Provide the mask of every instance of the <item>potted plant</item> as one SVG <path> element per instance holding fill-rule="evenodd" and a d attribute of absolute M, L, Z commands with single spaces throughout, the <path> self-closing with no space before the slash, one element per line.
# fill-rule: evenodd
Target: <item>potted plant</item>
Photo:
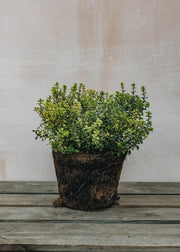
<path fill-rule="evenodd" d="M 59 199 L 54 202 L 55 206 L 65 206 L 69 208 L 83 210 L 94 210 L 109 207 L 117 200 L 117 189 L 122 168 L 126 155 L 131 153 L 134 148 L 139 149 L 139 146 L 152 130 L 151 113 L 149 109 L 150 104 L 147 100 L 145 87 L 141 86 L 141 97 L 136 94 L 136 88 L 135 84 L 131 84 L 131 93 L 126 93 L 124 83 L 121 83 L 121 91 L 117 91 L 111 95 L 102 91 L 99 92 L 92 89 L 87 89 L 82 83 L 78 85 L 74 84 L 67 93 L 67 85 L 60 86 L 58 82 L 51 88 L 51 93 L 46 100 L 38 99 L 38 105 L 34 109 L 39 115 L 41 119 L 40 126 L 34 131 L 36 138 L 48 139 L 52 149 L 55 168 L 57 177 L 59 193 Z"/>

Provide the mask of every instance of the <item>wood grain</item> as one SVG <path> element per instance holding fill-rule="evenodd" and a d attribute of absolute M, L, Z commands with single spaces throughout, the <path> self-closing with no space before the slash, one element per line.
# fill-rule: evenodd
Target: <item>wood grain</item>
<path fill-rule="evenodd" d="M 9 252 L 9 251 L 14 252 L 27 251 L 50 252 L 81 252 L 79 251 L 87 252 L 179 252 L 179 247 L 173 246 L 145 246 L 98 246 L 88 245 L 72 246 L 50 245 L 42 245 L 44 244 L 38 245 L 28 244 L 18 245 L 14 244 L 8 245 L 1 245 L 0 243 L 0 251 L 4 251 Z"/>
<path fill-rule="evenodd" d="M 161 195 L 162 194 L 169 195 L 173 194 L 176 195 L 180 195 L 180 182 L 173 183 L 171 182 L 163 182 L 159 183 L 153 182 L 120 182 L 120 184 L 118 190 L 120 194 L 157 194 Z M 7 193 L 15 194 L 19 193 L 24 194 L 22 193 L 28 194 L 35 193 L 42 194 L 46 193 L 47 194 L 54 194 L 58 193 L 57 184 L 56 182 L 48 182 L 42 181 L 38 182 L 32 181 L 20 181 L 22 182 L 14 181 L 1 181 L 0 184 L 0 194 Z"/>
<path fill-rule="evenodd" d="M 128 183 L 124 182 L 120 184 L 121 193 L 119 203 L 110 208 L 103 210 L 89 212 L 73 210 L 65 208 L 54 208 L 52 205 L 53 200 L 57 198 L 57 186 L 55 182 L 0 182 L 0 251 L 57 251 L 72 251 L 95 252 L 99 251 L 114 252 L 140 252 L 144 251 L 149 252 L 180 252 L 180 183 Z"/>
<path fill-rule="evenodd" d="M 100 247 L 113 246 L 139 246 L 139 242 L 143 246 L 175 246 L 180 248 L 180 225 L 156 225 L 156 229 L 153 224 L 120 224 L 105 224 L 77 223 L 38 223 L 34 222 L 28 223 L 7 223 L 0 223 L 0 244 L 6 244 L 10 242 L 12 244 L 30 244 L 37 245 L 40 249 L 41 244 L 48 245 L 67 246 L 71 247 L 78 246 L 91 246 L 91 245 Z"/>
<path fill-rule="evenodd" d="M 180 196 L 178 195 L 120 195 L 120 200 L 118 201 L 119 205 L 119 207 L 159 207 L 176 208 L 180 208 Z M 23 194 L 1 194 L 0 197 L 0 206 L 14 206 L 21 207 L 26 206 L 36 207 L 43 206 L 45 207 L 52 206 L 53 201 L 57 198 L 57 195 L 51 194 L 27 194 L 29 195 Z"/>
<path fill-rule="evenodd" d="M 73 210 L 65 208 L 43 207 L 0 207 L 0 222 L 9 221 L 49 221 L 70 222 L 68 221 L 77 222 L 85 222 L 87 221 L 93 223 L 98 222 L 109 222 L 107 223 L 122 221 L 128 221 L 126 222 L 135 221 L 162 221 L 160 222 L 167 221 L 180 221 L 180 208 L 121 208 L 118 206 L 114 206 L 114 207 L 99 211 L 94 211 L 89 212 Z"/>

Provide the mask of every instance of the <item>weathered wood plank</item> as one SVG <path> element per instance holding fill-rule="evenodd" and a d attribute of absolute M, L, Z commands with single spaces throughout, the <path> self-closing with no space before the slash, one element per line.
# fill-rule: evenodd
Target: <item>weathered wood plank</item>
<path fill-rule="evenodd" d="M 162 195 L 160 194 L 168 195 L 172 195 L 172 194 L 176 195 L 180 195 L 180 183 L 178 182 L 175 183 L 171 182 L 120 182 L 119 188 L 118 191 L 121 194 L 149 194 Z"/>
<path fill-rule="evenodd" d="M 180 208 L 180 196 L 178 195 L 121 195 L 120 198 L 119 203 L 119 207 L 159 207 L 176 208 Z M 22 194 L 1 194 L 0 197 L 0 206 L 15 206 L 19 207 L 24 206 L 35 207 L 42 206 L 46 207 L 48 206 L 52 206 L 52 202 L 57 198 L 57 195 L 51 194 L 28 194 L 30 195 Z"/>
<path fill-rule="evenodd" d="M 34 181 L 0 181 L 0 193 L 10 193 L 14 194 L 19 193 L 29 194 L 34 193 L 43 194 L 45 193 L 50 194 L 54 194 L 58 193 L 58 191 L 57 182 L 39 181 L 38 182 Z"/>
<path fill-rule="evenodd" d="M 105 210 L 87 212 L 77 211 L 65 208 L 56 208 L 52 207 L 53 200 L 57 198 L 57 186 L 55 182 L 0 182 L 0 251 L 65 251 L 78 251 L 91 252 L 96 251 L 117 252 L 140 252 L 144 251 L 148 252 L 152 251 L 161 252 L 175 252 L 180 251 L 180 200 L 179 191 L 180 183 L 129 183 L 123 182 L 120 186 L 121 194 L 119 204 Z M 7 187 L 2 188 L 2 184 Z"/>
<path fill-rule="evenodd" d="M 173 183 L 169 182 L 120 182 L 119 191 L 120 194 L 171 194 L 180 195 L 180 182 Z M 57 184 L 56 182 L 50 182 L 42 181 L 38 182 L 24 181 L 1 181 L 0 184 L 0 193 L 29 193 L 27 194 L 34 193 L 43 193 L 54 194 L 58 193 Z"/>
<path fill-rule="evenodd" d="M 110 208 L 104 210 L 91 212 L 80 211 L 64 208 L 42 207 L 35 208 L 37 207 L 0 207 L 0 221 L 60 221 L 73 221 L 71 222 L 85 221 L 93 223 L 94 222 L 105 222 L 131 221 L 180 221 L 180 208 L 121 208 L 118 206 L 114 206 Z"/>
<path fill-rule="evenodd" d="M 42 245 L 55 245 L 60 248 L 65 247 L 88 246 L 88 249 L 97 247 L 98 248 L 112 247 L 114 246 L 118 247 L 125 246 L 127 247 L 134 246 L 146 247 L 161 246 L 178 247 L 180 250 L 180 225 L 171 225 L 133 224 L 104 224 L 72 223 L 12 223 L 2 222 L 0 225 L 0 244 L 3 245 L 10 244 L 23 245 L 33 245 L 40 248 Z"/>
<path fill-rule="evenodd" d="M 53 206 L 53 202 L 57 197 L 57 195 L 53 194 L 14 194 L 1 194 L 0 197 L 0 207 L 3 206 L 14 206 L 18 207 L 29 206 L 34 207 L 45 206 L 43 207 L 49 206 Z"/>
<path fill-rule="evenodd" d="M 84 245 L 69 247 L 70 246 L 50 245 L 45 245 L 41 244 L 40 246 L 27 244 L 25 245 L 15 245 L 11 244 L 13 245 L 0 245 L 0 251 L 8 251 L 15 252 L 26 251 L 53 252 L 81 252 L 79 251 L 86 252 L 179 252 L 179 247 L 161 246 L 133 246 L 128 246 L 130 247 L 124 246 L 109 246 L 103 247 L 105 246 L 98 246 L 88 245 L 82 246 Z"/>
<path fill-rule="evenodd" d="M 178 195 L 121 195 L 119 201 L 120 207 L 170 207 L 168 208 L 175 207 L 180 207 L 180 196 Z"/>

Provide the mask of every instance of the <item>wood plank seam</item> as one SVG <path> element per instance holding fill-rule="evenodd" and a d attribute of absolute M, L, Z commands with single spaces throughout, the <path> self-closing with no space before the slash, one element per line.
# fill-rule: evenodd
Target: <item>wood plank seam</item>
<path fill-rule="evenodd" d="M 120 198 L 119 204 L 115 205 L 107 210 L 87 212 L 76 211 L 64 208 L 53 208 L 52 203 L 53 199 L 57 197 L 57 187 L 56 183 L 46 182 L 13 182 L 9 183 L 12 187 L 8 186 L 8 182 L 4 183 L 0 183 L 0 251 L 16 251 L 63 252 L 72 251 L 95 252 L 140 252 L 144 251 L 149 252 L 180 252 L 180 196 L 180 183 L 161 183 L 141 183 L 122 183 L 120 186 L 122 190 L 119 194 Z"/>

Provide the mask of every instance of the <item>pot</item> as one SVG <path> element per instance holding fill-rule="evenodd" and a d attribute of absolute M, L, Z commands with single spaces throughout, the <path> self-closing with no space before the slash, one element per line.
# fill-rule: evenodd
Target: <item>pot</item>
<path fill-rule="evenodd" d="M 58 206 L 67 207 L 72 209 L 83 210 L 94 210 L 106 208 L 111 206 L 118 199 L 117 190 L 120 176 L 124 160 L 125 160 L 126 154 L 119 157 L 116 155 L 108 153 L 100 154 L 89 154 L 85 153 L 69 154 L 63 154 L 59 152 L 53 152 L 53 156 L 58 185 L 59 194 L 59 198 L 53 202 L 56 207 Z"/>

